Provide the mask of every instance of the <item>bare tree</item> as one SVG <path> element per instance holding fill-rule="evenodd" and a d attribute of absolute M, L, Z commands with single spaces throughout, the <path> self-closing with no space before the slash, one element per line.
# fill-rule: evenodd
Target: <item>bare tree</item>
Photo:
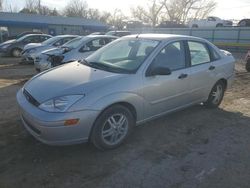
<path fill-rule="evenodd" d="M 174 21 L 178 23 L 185 24 L 189 20 L 194 19 L 203 18 L 207 16 L 216 8 L 216 4 L 214 0 L 148 0 L 148 7 L 146 8 L 140 6 L 131 9 L 131 13 L 133 17 L 134 18 L 143 22 L 145 22 L 149 23 L 153 26 L 157 25 L 160 21 L 165 20 Z"/>
<path fill-rule="evenodd" d="M 87 18 L 88 16 L 88 3 L 87 5 L 86 1 L 80 0 L 71 0 L 66 6 L 64 9 L 63 13 L 65 16 L 72 17 L 80 17 Z"/>
<path fill-rule="evenodd" d="M 104 23 L 108 23 L 106 24 L 110 23 L 108 22 L 110 19 L 112 17 L 110 12 L 109 12 L 103 11 L 105 12 L 102 12 L 100 17 L 99 20 L 100 21 Z"/>
<path fill-rule="evenodd" d="M 0 11 L 4 10 L 3 9 L 3 0 L 0 0 Z"/>
<path fill-rule="evenodd" d="M 101 16 L 101 15 L 100 11 L 98 9 L 94 9 L 90 8 L 88 10 L 88 16 L 86 16 L 90 19 L 92 19 L 99 20 Z"/>
<path fill-rule="evenodd" d="M 160 16 L 162 12 L 162 8 L 164 7 L 164 4 L 158 0 L 149 0 L 149 2 L 147 8 L 146 8 L 139 6 L 135 7 L 137 8 L 132 8 L 131 11 L 133 18 L 134 18 L 141 21 L 149 23 L 153 26 L 154 26 L 158 24 L 160 20 Z"/>
<path fill-rule="evenodd" d="M 24 13 L 36 14 L 47 15 L 51 15 L 55 13 L 55 12 L 48 7 L 41 4 L 41 0 L 26 0 L 25 7 L 19 12 Z"/>
<path fill-rule="evenodd" d="M 212 0 L 164 0 L 163 3 L 165 11 L 165 18 L 166 20 L 166 16 L 168 20 L 173 21 L 184 24 L 189 20 L 192 19 L 198 19 L 203 18 L 207 16 L 215 9 L 216 5 L 216 3 Z"/>
<path fill-rule="evenodd" d="M 117 29 L 123 29 L 124 25 L 124 20 L 127 19 L 127 18 L 120 9 L 116 9 L 110 14 L 109 15 L 109 16 L 106 21 L 106 23 L 116 28 Z"/>
<path fill-rule="evenodd" d="M 25 2 L 25 6 L 23 10 L 23 12 L 30 13 L 34 13 L 34 14 L 39 12 L 38 7 L 39 9 L 39 6 L 40 0 L 26 0 Z"/>

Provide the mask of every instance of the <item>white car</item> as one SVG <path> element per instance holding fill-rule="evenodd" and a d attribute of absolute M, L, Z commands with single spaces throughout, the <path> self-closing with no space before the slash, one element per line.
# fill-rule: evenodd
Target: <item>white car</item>
<path fill-rule="evenodd" d="M 215 27 L 225 27 L 232 26 L 233 22 L 228 20 L 223 20 L 217 17 L 213 17 L 211 16 L 206 19 L 196 20 L 190 22 L 189 25 L 190 28 L 198 28 Z"/>
<path fill-rule="evenodd" d="M 22 55 L 22 62 L 30 63 L 34 63 L 34 58 L 41 54 L 42 51 L 51 49 L 60 46 L 77 37 L 79 36 L 75 35 L 59 35 L 54 37 L 53 37 L 41 43 L 31 43 L 26 45 L 23 50 Z"/>
<path fill-rule="evenodd" d="M 39 56 L 35 58 L 35 68 L 38 72 L 43 71 L 56 66 L 74 61 L 80 60 L 85 58 L 87 57 L 95 51 L 100 48 L 104 46 L 114 40 L 118 38 L 114 36 L 98 35 L 89 35 L 82 37 L 78 37 L 70 41 L 59 48 L 55 48 L 50 50 L 43 51 Z"/>

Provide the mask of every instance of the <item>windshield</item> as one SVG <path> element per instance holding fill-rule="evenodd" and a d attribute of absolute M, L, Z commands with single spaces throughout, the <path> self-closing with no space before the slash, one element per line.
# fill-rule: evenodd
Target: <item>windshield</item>
<path fill-rule="evenodd" d="M 49 39 L 44 41 L 44 42 L 41 43 L 44 45 L 48 45 L 53 43 L 56 42 L 62 38 L 63 37 L 51 37 L 53 38 L 49 38 Z"/>
<path fill-rule="evenodd" d="M 86 62 L 88 62 L 88 64 L 93 66 L 102 68 L 106 67 L 107 70 L 120 72 L 123 73 L 135 73 L 140 66 L 156 47 L 159 43 L 160 42 L 156 40 L 144 39 L 137 39 L 132 38 L 134 39 L 124 39 L 112 42 L 112 43 L 103 48 L 99 50 L 95 53 L 86 58 Z"/>
<path fill-rule="evenodd" d="M 80 46 L 84 40 L 86 38 L 82 37 L 78 37 L 66 43 L 61 47 L 66 48 L 74 49 Z"/>
<path fill-rule="evenodd" d="M 25 35 L 19 38 L 15 40 L 19 42 L 21 41 L 28 37 L 28 35 Z"/>

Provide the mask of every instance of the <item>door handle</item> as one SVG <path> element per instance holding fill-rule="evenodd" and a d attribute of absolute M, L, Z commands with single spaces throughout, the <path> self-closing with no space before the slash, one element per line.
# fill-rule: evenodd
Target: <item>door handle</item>
<path fill-rule="evenodd" d="M 215 66 L 211 66 L 210 65 L 209 70 L 214 70 L 215 68 Z"/>
<path fill-rule="evenodd" d="M 188 77 L 188 74 L 182 74 L 177 78 L 180 79 L 184 79 Z"/>

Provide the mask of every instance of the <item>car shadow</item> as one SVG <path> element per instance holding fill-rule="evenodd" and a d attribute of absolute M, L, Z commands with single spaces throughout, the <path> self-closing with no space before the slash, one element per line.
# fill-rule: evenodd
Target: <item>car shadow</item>
<path fill-rule="evenodd" d="M 25 179 L 25 185 L 29 186 L 35 181 L 43 181 L 44 178 L 51 182 L 69 176 L 74 179 L 81 178 L 89 185 L 95 185 L 121 171 L 126 174 L 130 173 L 129 171 L 137 166 L 143 171 L 149 164 L 157 166 L 165 161 L 179 161 L 178 166 L 184 162 L 189 155 L 193 155 L 194 152 L 201 156 L 210 152 L 216 156 L 214 149 L 206 146 L 210 145 L 218 145 L 222 144 L 217 135 L 221 135 L 221 137 L 226 137 L 225 142 L 228 140 L 227 136 L 232 137 L 230 134 L 241 131 L 246 133 L 250 133 L 250 126 L 249 128 L 250 117 L 244 115 L 238 112 L 232 112 L 221 109 L 208 109 L 200 105 L 197 105 L 178 112 L 167 115 L 134 128 L 133 132 L 125 143 L 116 149 L 108 151 L 98 151 L 92 144 L 88 143 L 69 146 L 48 146 L 37 141 L 23 129 L 20 120 L 16 120 L 12 122 L 6 122 L 4 126 L 11 126 L 16 129 L 15 132 L 7 131 L 4 136 L 2 131 L 0 142 L 0 174 L 4 177 L 13 172 L 17 177 L 16 182 L 10 185 L 16 185 L 23 181 L 24 176 L 31 175 L 33 179 L 29 180 Z M 42 169 L 39 176 L 33 176 L 33 175 Z M 240 138 L 234 138 L 240 145 Z M 230 135 L 222 135 L 226 133 Z M 224 143 L 225 147 L 228 145 Z"/>

